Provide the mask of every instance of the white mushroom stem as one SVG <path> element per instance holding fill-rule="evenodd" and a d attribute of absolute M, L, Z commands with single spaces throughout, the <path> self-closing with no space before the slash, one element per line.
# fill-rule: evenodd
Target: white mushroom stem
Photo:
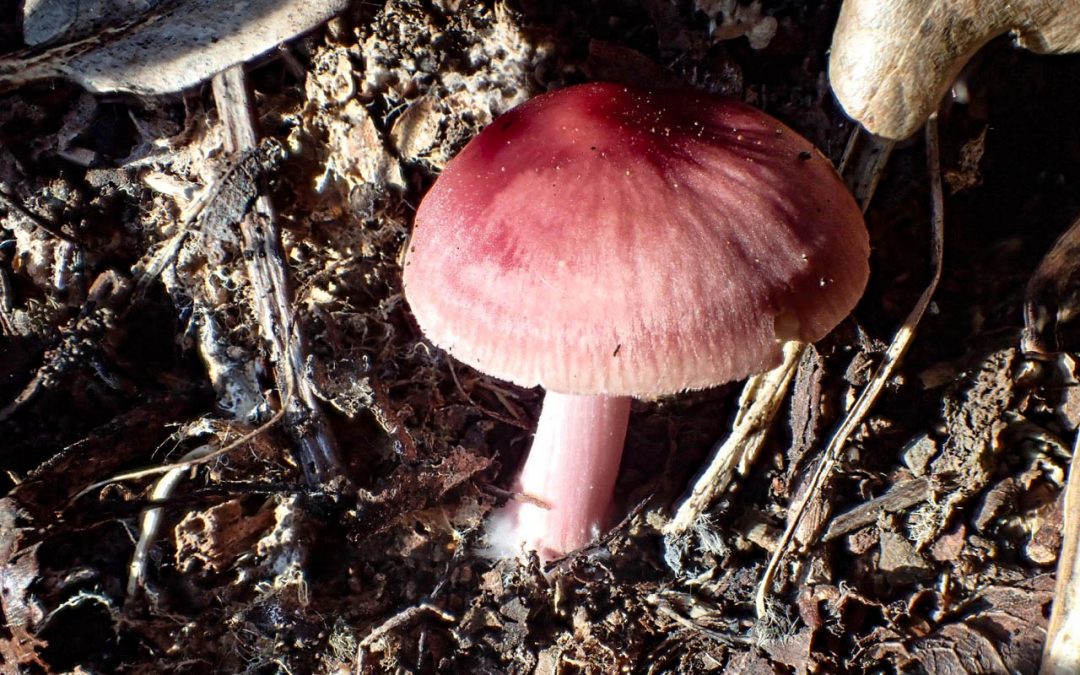
<path fill-rule="evenodd" d="M 492 531 L 493 544 L 499 548 L 536 550 L 541 559 L 554 559 L 586 545 L 600 534 L 610 509 L 627 430 L 631 401 L 630 397 L 586 396 L 548 392 L 544 401 L 533 444 L 516 487 L 522 495 L 496 518 L 500 523 Z"/>
<path fill-rule="evenodd" d="M 1013 2 L 986 2 L 982 0 L 907 0 L 903 2 L 882 2 L 878 0 L 845 0 L 835 29 L 829 67 L 830 82 L 840 102 L 848 114 L 877 136 L 898 140 L 914 134 L 934 109 L 970 57 L 989 40 L 1012 30 L 1019 45 L 1036 52 L 1053 53 L 1080 51 L 1080 3 L 1075 0 L 1017 0 Z"/>

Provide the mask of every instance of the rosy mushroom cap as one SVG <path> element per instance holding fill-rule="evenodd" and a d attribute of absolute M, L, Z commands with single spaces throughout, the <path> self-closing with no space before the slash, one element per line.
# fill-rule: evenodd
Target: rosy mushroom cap
<path fill-rule="evenodd" d="M 651 91 L 598 82 L 539 96 L 498 118 L 450 161 L 419 207 L 404 269 L 404 290 L 418 323 L 431 341 L 478 370 L 515 383 L 567 393 L 648 397 L 713 386 L 771 368 L 780 361 L 779 340 L 817 341 L 849 313 L 861 295 L 868 276 L 868 237 L 860 210 L 827 160 L 805 139 L 775 119 L 741 103 L 687 90 Z"/>

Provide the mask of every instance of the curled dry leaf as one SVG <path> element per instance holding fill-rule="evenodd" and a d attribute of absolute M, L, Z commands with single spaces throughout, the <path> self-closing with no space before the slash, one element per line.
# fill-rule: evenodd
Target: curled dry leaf
<path fill-rule="evenodd" d="M 73 79 L 94 92 L 125 91 L 149 95 L 175 92 L 194 85 L 231 66 L 249 60 L 323 23 L 344 9 L 346 0 L 287 1 L 257 0 L 241 3 L 222 3 L 211 0 L 190 0 L 168 3 L 136 18 L 124 17 L 111 27 L 82 39 L 42 51 L 32 50 L 16 53 L 0 61 L 0 90 L 35 80 L 57 77 Z"/>
<path fill-rule="evenodd" d="M 845 111 L 874 134 L 896 140 L 908 137 L 923 124 L 971 56 L 994 37 L 1013 31 L 1018 45 L 1043 54 L 1080 51 L 1080 3 L 1076 0 L 1020 0 L 1016 2 L 913 0 L 906 2 L 880 2 L 876 0 L 845 0 L 833 37 L 829 74 L 834 91 Z"/>

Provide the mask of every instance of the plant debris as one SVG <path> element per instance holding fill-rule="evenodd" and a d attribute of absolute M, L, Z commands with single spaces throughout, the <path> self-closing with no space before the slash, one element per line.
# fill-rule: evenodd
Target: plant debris
<path fill-rule="evenodd" d="M 1079 60 L 1039 56 L 993 41 L 964 73 L 965 96 L 941 107 L 939 121 L 945 232 L 940 282 L 903 360 L 880 383 L 876 400 L 835 450 L 832 477 L 812 502 L 761 621 L 753 597 L 833 428 L 849 413 L 932 274 L 927 159 L 922 143 L 886 143 L 857 132 L 832 97 L 825 69 L 839 1 L 578 3 L 387 0 L 320 4 L 298 22 L 255 2 L 240 28 L 219 19 L 227 4 L 105 0 L 67 5 L 39 0 L 0 5 L 0 259 L 0 672 L 383 673 L 1037 672 L 1059 560 L 1076 547 L 1063 494 L 1080 418 L 1076 370 L 1076 217 L 1080 216 Z M 545 568 L 535 559 L 491 559 L 484 554 L 486 515 L 505 502 L 534 427 L 541 397 L 466 368 L 422 339 L 401 296 L 400 262 L 416 205 L 448 159 L 497 115 L 536 94 L 599 77 L 629 84 L 684 85 L 735 96 L 784 120 L 838 163 L 845 154 L 872 236 L 871 282 L 851 318 L 792 362 L 791 395 L 774 409 L 769 433 L 755 435 L 756 455 L 734 468 L 676 536 L 668 530 L 675 509 L 741 410 L 738 385 L 634 403 L 620 478 L 622 520 L 585 548 Z M 155 59 L 124 66 L 124 46 L 175 29 L 179 72 Z M 342 480 L 327 480 L 311 468 L 312 439 L 329 439 Z M 110 20 L 85 22 L 90 7 L 107 7 Z"/>

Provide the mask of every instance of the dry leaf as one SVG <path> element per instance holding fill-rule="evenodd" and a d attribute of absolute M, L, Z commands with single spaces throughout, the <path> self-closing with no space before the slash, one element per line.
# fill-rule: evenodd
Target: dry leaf
<path fill-rule="evenodd" d="M 848 114 L 876 135 L 900 141 L 915 132 L 935 108 L 969 58 L 992 38 L 1012 31 L 1019 46 L 1041 53 L 1056 53 L 1080 51 L 1080 18 L 1075 0 L 1064 2 L 1053 0 L 1022 0 L 1006 3 L 987 3 L 974 0 L 910 0 L 906 2 L 881 2 L 877 0 L 845 0 L 836 25 L 828 74 L 837 97 Z"/>

